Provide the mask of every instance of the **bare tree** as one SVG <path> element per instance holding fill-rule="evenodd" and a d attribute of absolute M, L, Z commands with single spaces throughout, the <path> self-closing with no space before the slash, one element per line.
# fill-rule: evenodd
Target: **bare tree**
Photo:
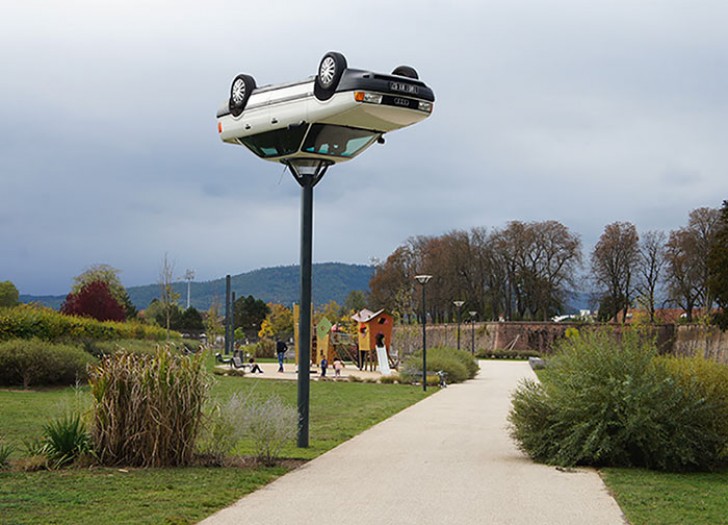
<path fill-rule="evenodd" d="M 720 216 L 719 210 L 708 208 L 699 208 L 690 212 L 689 221 L 687 226 L 671 232 L 666 248 L 668 291 L 671 300 L 685 310 L 688 323 L 692 321 L 695 308 L 703 306 L 709 311 L 712 307 L 713 299 L 710 295 L 708 284 L 708 257 Z"/>
<path fill-rule="evenodd" d="M 160 294 L 160 302 L 163 308 L 166 323 L 167 337 L 169 340 L 171 319 L 173 314 L 173 308 L 177 307 L 177 302 L 180 298 L 180 294 L 174 291 L 173 287 L 174 279 L 174 263 L 170 262 L 166 253 L 165 253 L 160 270 L 159 278 Z"/>
<path fill-rule="evenodd" d="M 648 231 L 641 237 L 639 247 L 638 282 L 636 287 L 637 295 L 637 301 L 648 311 L 650 324 L 655 322 L 656 304 L 656 298 L 662 279 L 662 275 L 665 264 L 665 246 L 666 234 L 661 231 Z"/>
<path fill-rule="evenodd" d="M 591 260 L 591 270 L 592 276 L 601 294 L 601 315 L 616 321 L 619 313 L 622 312 L 622 321 L 625 321 L 631 304 L 634 292 L 634 274 L 639 262 L 639 238 L 636 228 L 632 223 L 624 222 L 616 222 L 606 226 L 592 253 Z"/>

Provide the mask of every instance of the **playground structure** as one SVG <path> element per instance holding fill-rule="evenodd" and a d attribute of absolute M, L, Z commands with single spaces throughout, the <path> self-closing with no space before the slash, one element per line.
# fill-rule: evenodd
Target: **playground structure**
<path fill-rule="evenodd" d="M 358 361 L 360 368 L 374 370 L 377 363 L 382 374 L 387 375 L 391 373 L 390 368 L 397 368 L 397 362 L 392 358 L 391 347 L 392 337 L 393 317 L 382 310 L 375 312 L 365 309 L 351 317 L 358 322 Z"/>
<path fill-rule="evenodd" d="M 357 321 L 357 336 L 355 337 L 343 331 L 339 325 L 333 324 L 326 318 L 321 319 L 316 326 L 312 326 L 311 335 L 311 364 L 317 365 L 325 358 L 330 365 L 336 358 L 352 362 L 361 370 L 375 371 L 378 367 L 380 372 L 384 375 L 389 375 L 392 369 L 398 367 L 397 357 L 391 350 L 393 317 L 382 310 L 375 312 L 365 309 L 352 316 L 353 320 Z M 298 363 L 299 319 L 300 312 L 298 305 L 294 305 L 294 335 L 296 363 Z"/>

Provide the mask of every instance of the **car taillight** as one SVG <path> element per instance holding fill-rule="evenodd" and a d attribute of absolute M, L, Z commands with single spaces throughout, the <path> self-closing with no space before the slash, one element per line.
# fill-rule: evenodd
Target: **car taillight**
<path fill-rule="evenodd" d="M 218 133 L 222 133 L 222 124 L 219 120 L 218 123 Z"/>

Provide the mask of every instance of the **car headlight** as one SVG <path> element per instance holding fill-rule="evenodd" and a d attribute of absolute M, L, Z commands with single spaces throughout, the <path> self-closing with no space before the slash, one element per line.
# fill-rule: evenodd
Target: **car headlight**
<path fill-rule="evenodd" d="M 375 104 L 381 104 L 382 99 L 382 95 L 380 94 L 369 93 L 365 92 L 358 91 L 354 93 L 355 101 Z"/>
<path fill-rule="evenodd" d="M 424 101 L 419 101 L 418 106 L 418 110 L 426 112 L 431 113 L 433 107 L 432 103 Z"/>

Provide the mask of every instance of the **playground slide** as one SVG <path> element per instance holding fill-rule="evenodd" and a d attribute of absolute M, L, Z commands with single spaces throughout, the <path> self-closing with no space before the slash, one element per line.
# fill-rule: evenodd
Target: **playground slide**
<path fill-rule="evenodd" d="M 379 367 L 381 374 L 386 376 L 391 375 L 391 370 L 389 366 L 387 355 L 386 348 L 382 346 L 378 346 L 376 349 Z"/>

